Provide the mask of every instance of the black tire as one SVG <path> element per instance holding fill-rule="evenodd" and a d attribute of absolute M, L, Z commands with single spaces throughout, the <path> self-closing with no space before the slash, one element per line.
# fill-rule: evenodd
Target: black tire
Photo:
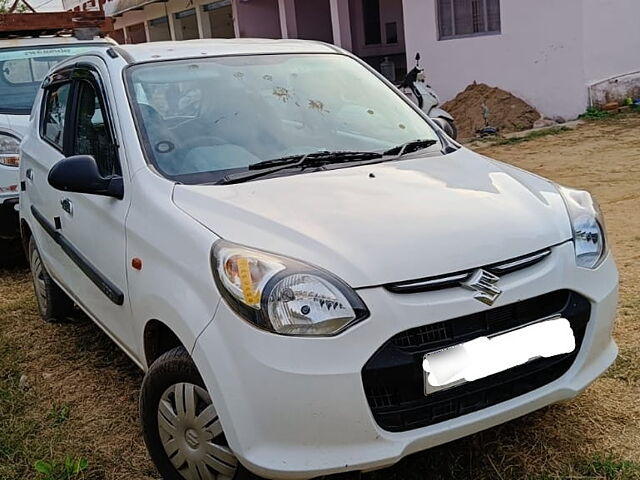
<path fill-rule="evenodd" d="M 29 239 L 29 257 L 28 259 L 31 270 L 35 294 L 39 312 L 41 316 L 45 321 L 53 323 L 64 321 L 71 313 L 75 304 L 58 285 L 52 280 L 45 267 L 33 237 Z"/>
<path fill-rule="evenodd" d="M 184 347 L 177 347 L 165 353 L 155 360 L 147 372 L 143 380 L 140 397 L 140 417 L 144 440 L 151 457 L 162 478 L 166 480 L 185 480 L 171 462 L 164 448 L 160 434 L 158 415 L 161 399 L 167 390 L 178 384 L 185 383 L 192 384 L 206 391 L 204 383 L 194 363 Z M 259 480 L 260 478 L 250 472 L 238 463 L 233 480 Z M 224 442 L 224 434 L 222 436 Z"/>

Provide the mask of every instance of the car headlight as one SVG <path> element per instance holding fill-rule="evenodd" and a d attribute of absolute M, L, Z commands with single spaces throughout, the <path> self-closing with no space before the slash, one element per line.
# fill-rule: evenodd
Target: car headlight
<path fill-rule="evenodd" d="M 212 266 L 215 280 L 219 290 L 232 308 L 242 317 L 258 327 L 278 334 L 302 336 L 329 336 L 337 334 L 367 317 L 369 313 L 363 302 L 353 289 L 333 274 L 305 263 L 221 240 L 214 245 L 212 256 Z"/>
<path fill-rule="evenodd" d="M 0 133 L 0 164 L 7 166 L 12 166 L 16 167 L 19 166 L 19 150 L 20 140 L 15 136 L 5 133 Z"/>
<path fill-rule="evenodd" d="M 604 221 L 599 205 L 589 192 L 557 186 L 565 202 L 572 225 L 577 266 L 592 269 L 596 268 L 607 253 L 606 235 Z"/>

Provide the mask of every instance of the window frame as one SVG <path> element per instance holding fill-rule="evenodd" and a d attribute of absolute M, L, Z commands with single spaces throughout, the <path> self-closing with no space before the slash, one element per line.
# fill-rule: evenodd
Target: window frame
<path fill-rule="evenodd" d="M 45 92 L 42 97 L 39 122 L 39 135 L 42 140 L 66 156 L 73 155 L 73 148 L 76 137 L 77 111 L 80 91 L 80 82 L 87 82 L 91 84 L 99 100 L 104 122 L 113 147 L 114 161 L 117 162 L 119 168 L 115 169 L 120 171 L 122 176 L 122 163 L 119 150 L 120 145 L 115 128 L 115 122 L 105 92 L 104 83 L 96 66 L 87 62 L 81 62 L 72 66 L 53 72 L 44 79 L 41 87 Z M 52 87 L 69 82 L 71 86 L 65 117 L 62 148 L 44 135 L 44 129 L 46 106 L 46 101 L 48 97 L 48 90 Z"/>
<path fill-rule="evenodd" d="M 43 82 L 41 87 L 44 91 L 41 102 L 39 125 L 39 135 L 42 140 L 55 149 L 64 155 L 68 152 L 70 129 L 66 128 L 70 120 L 70 115 L 74 105 L 74 94 L 75 86 L 72 78 L 73 68 L 67 68 L 53 73 L 46 77 Z M 70 89 L 67 101 L 67 105 L 65 112 L 63 128 L 62 145 L 59 145 L 45 135 L 45 124 L 47 108 L 47 102 L 51 90 L 64 84 L 70 84 Z"/>
<path fill-rule="evenodd" d="M 499 10 L 499 29 L 495 30 L 462 34 L 455 33 L 451 35 L 443 35 L 442 31 L 441 12 L 441 2 L 444 0 L 435 0 L 436 18 L 438 37 L 438 41 L 442 41 L 469 38 L 502 35 L 502 0 L 498 0 Z M 452 30 L 455 31 L 455 13 L 454 0 L 451 0 L 452 10 Z M 485 8 L 484 9 L 485 14 L 484 21 L 488 29 L 488 10 L 486 2 L 489 0 L 483 0 Z"/>
<path fill-rule="evenodd" d="M 107 101 L 103 82 L 98 70 L 93 64 L 83 62 L 76 65 L 72 73 L 73 85 L 72 95 L 73 93 L 71 112 L 72 116 L 70 120 L 70 132 L 65 151 L 67 155 L 74 155 L 73 149 L 77 138 L 78 108 L 79 100 L 82 89 L 81 86 L 82 82 L 90 84 L 97 96 L 105 125 L 105 131 L 107 132 L 113 151 L 115 166 L 114 171 L 116 175 L 122 176 L 122 164 L 119 153 L 119 144 L 115 130 L 113 117 Z"/>

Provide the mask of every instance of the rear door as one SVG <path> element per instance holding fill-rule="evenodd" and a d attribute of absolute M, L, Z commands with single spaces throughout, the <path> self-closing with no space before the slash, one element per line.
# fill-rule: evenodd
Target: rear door
<path fill-rule="evenodd" d="M 23 207 L 29 209 L 34 219 L 31 226 L 39 250 L 49 273 L 65 290 L 69 291 L 68 275 L 64 273 L 73 268 L 71 260 L 66 256 L 44 225 L 54 225 L 54 233 L 61 220 L 59 212 L 59 195 L 47 182 L 48 171 L 60 160 L 65 157 L 65 153 L 68 146 L 68 119 L 70 115 L 73 93 L 72 69 L 63 69 L 48 77 L 38 99 L 37 115 L 22 142 L 21 149 L 22 187 L 25 191 L 22 197 Z M 35 219 L 46 219 L 46 224 Z"/>

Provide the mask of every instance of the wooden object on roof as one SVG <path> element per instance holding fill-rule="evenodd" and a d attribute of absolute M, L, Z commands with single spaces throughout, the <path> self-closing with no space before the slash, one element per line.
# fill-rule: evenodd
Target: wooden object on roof
<path fill-rule="evenodd" d="M 65 11 L 63 12 L 29 13 L 16 13 L 0 14 L 0 37 L 21 37 L 28 36 L 35 37 L 43 35 L 54 35 L 73 34 L 79 38 L 86 39 L 98 35 L 103 35 L 113 30 L 113 19 L 105 16 L 103 11 L 83 11 L 79 12 Z"/>

